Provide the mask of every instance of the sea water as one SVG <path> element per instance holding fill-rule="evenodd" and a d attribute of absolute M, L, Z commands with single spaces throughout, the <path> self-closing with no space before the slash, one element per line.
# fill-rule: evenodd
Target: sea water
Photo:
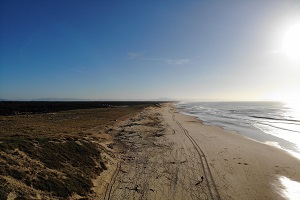
<path fill-rule="evenodd" d="M 195 116 L 206 124 L 220 126 L 226 129 L 235 131 L 248 137 L 267 144 L 272 145 L 285 150 L 294 156 L 300 159 L 300 107 L 297 103 L 295 104 L 280 102 L 181 102 L 176 105 L 186 114 Z"/>

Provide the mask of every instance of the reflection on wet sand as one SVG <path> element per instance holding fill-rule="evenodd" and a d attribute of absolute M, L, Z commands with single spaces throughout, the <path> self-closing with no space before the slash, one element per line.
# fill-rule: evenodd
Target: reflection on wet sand
<path fill-rule="evenodd" d="M 285 198 L 289 200 L 299 200 L 300 198 L 300 183 L 296 181 L 294 181 L 284 176 L 281 176 L 279 179 L 280 183 L 282 187 L 279 192 Z"/>

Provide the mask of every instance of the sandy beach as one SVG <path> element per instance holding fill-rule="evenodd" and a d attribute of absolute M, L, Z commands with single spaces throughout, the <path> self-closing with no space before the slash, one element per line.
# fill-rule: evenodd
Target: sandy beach
<path fill-rule="evenodd" d="M 130 200 L 137 199 L 188 200 L 211 199 L 215 200 L 226 199 L 258 199 L 287 199 L 288 190 L 281 182 L 287 180 L 300 182 L 300 161 L 284 151 L 245 137 L 238 133 L 213 126 L 205 125 L 199 120 L 194 117 L 185 115 L 171 103 L 152 103 L 132 106 L 113 106 L 106 108 L 84 109 L 35 114 L 1 116 L 1 141 L 0 161 L 2 165 L 0 176 L 1 185 L 0 190 L 1 199 L 15 199 L 19 197 L 27 199 L 79 199 Z"/>
<path fill-rule="evenodd" d="M 128 144 L 119 149 L 123 149 L 119 156 L 118 163 L 106 190 L 105 199 L 285 199 L 282 195 L 284 187 L 280 184 L 279 177 L 285 177 L 298 182 L 300 181 L 300 161 L 281 150 L 247 138 L 237 133 L 225 130 L 219 127 L 204 125 L 198 120 L 193 117 L 182 114 L 171 104 L 165 104 L 159 108 L 157 107 L 148 108 L 131 121 L 119 126 L 117 132 L 122 132 L 118 139 L 121 143 Z"/>
<path fill-rule="evenodd" d="M 199 148 L 201 148 L 206 158 L 217 188 L 222 199 L 283 199 L 279 194 L 281 187 L 277 180 L 282 175 L 298 182 L 300 181 L 300 161 L 281 150 L 275 148 L 252 140 L 234 132 L 226 131 L 222 128 L 203 125 L 198 120 L 191 117 L 180 114 L 175 109 L 170 109 L 175 120 L 181 124 L 195 142 Z M 172 121 L 169 118 L 165 111 L 166 120 L 172 125 Z"/>

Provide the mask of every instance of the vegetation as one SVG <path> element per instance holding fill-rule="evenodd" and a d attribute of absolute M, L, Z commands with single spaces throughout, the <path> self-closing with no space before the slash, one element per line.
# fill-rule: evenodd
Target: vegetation
<path fill-rule="evenodd" d="M 100 172 L 107 168 L 102 161 L 100 151 L 96 144 L 90 142 L 67 138 L 67 140 L 57 141 L 51 139 L 39 138 L 13 138 L 15 139 L 3 140 L 0 145 L 1 155 L 1 165 L 6 166 L 0 168 L 0 176 L 9 176 L 20 181 L 29 187 L 39 190 L 46 191 L 57 197 L 67 197 L 75 193 L 83 196 L 88 194 L 92 185 L 91 179 L 96 177 Z M 1 188 L 0 186 L 0 193 L 8 195 L 9 189 L 4 187 L 7 183 L 6 179 L 1 178 L 0 181 Z M 19 195 L 23 192 L 19 189 Z"/>
<path fill-rule="evenodd" d="M 153 105 L 156 103 L 142 102 L 112 102 L 108 103 L 90 102 L 49 102 L 0 102 L 0 187 L 0 199 L 7 199 L 8 195 L 15 195 L 19 199 L 45 198 L 58 199 L 66 199 L 78 194 L 83 198 L 87 197 L 91 194 L 93 185 L 92 180 L 98 176 L 101 172 L 108 169 L 107 164 L 107 160 L 103 158 L 103 148 L 101 145 L 101 141 L 110 136 L 110 127 L 119 120 L 121 120 L 132 117 L 149 105 Z M 102 103 L 104 107 L 90 108 L 89 107 L 98 106 Z"/>

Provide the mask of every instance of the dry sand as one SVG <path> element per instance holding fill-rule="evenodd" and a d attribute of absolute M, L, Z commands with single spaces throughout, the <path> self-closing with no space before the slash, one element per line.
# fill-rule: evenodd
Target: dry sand
<path fill-rule="evenodd" d="M 183 115 L 170 104 L 166 104 L 159 108 L 148 108 L 134 118 L 114 128 L 116 140 L 123 145 L 117 148 L 118 154 L 114 170 L 109 172 L 111 176 L 106 176 L 107 180 L 106 184 L 100 184 L 94 189 L 99 198 L 119 200 L 117 199 L 259 199 L 285 199 L 279 194 L 282 187 L 277 179 L 282 175 L 300 183 L 300 161 L 291 156 L 283 151 L 247 138 L 237 133 L 212 126 L 204 125 L 194 117 Z"/>

